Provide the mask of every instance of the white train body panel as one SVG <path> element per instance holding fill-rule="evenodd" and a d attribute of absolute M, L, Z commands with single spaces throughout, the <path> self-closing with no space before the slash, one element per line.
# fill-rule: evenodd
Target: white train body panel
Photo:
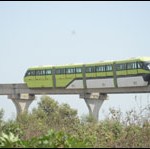
<path fill-rule="evenodd" d="M 148 84 L 148 82 L 143 80 L 143 77 L 141 76 L 135 76 L 133 77 L 125 77 L 117 78 L 117 83 L 118 87 L 128 87 L 143 86 L 147 86 Z M 111 88 L 115 87 L 114 84 L 114 79 L 112 78 L 104 78 L 100 79 L 100 78 L 98 79 L 86 79 L 86 82 L 87 88 Z M 67 89 L 82 89 L 84 88 L 83 84 L 83 80 L 75 80 L 70 84 L 68 85 Z"/>
<path fill-rule="evenodd" d="M 109 88 L 114 87 L 114 85 L 113 78 L 108 78 L 104 79 L 88 79 L 86 80 L 87 88 Z M 83 88 L 83 80 L 75 80 L 66 88 L 68 89 L 72 89 Z"/>
<path fill-rule="evenodd" d="M 113 78 L 109 78 L 103 79 L 105 78 L 101 79 L 90 79 L 86 81 L 87 85 L 87 88 L 108 88 L 115 87 L 114 84 Z"/>
<path fill-rule="evenodd" d="M 69 89 L 79 89 L 77 88 L 82 89 L 83 89 L 83 80 L 75 80 L 66 88 Z"/>
<path fill-rule="evenodd" d="M 141 76 L 136 76 L 132 77 L 127 77 L 121 78 L 117 78 L 117 81 L 118 87 L 126 87 L 141 86 L 147 86 L 148 84 L 148 82 L 143 80 L 143 77 Z"/>

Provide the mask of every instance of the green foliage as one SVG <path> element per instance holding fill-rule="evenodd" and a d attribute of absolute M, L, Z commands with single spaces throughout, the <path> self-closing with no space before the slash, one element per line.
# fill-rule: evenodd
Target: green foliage
<path fill-rule="evenodd" d="M 67 104 L 63 104 L 59 106 L 59 114 L 62 119 L 66 118 L 64 119 L 68 118 L 66 119 L 71 119 L 71 121 L 74 117 L 75 119 L 77 115 L 77 111 L 70 108 L 71 107 Z"/>
<path fill-rule="evenodd" d="M 3 121 L 4 111 L 3 109 L 0 109 L 0 133 L 2 131 L 4 123 Z"/>
<path fill-rule="evenodd" d="M 54 116 L 52 115 L 57 113 L 58 105 L 58 103 L 48 96 L 42 96 L 41 98 L 41 102 L 38 103 L 39 106 L 38 109 L 42 109 L 47 115 L 48 117 L 52 116 Z"/>
<path fill-rule="evenodd" d="M 3 132 L 8 135 L 10 134 L 10 132 L 14 134 L 19 136 L 20 138 L 23 134 L 23 133 L 19 125 L 16 121 L 12 120 L 10 120 L 8 121 L 3 123 L 2 129 L 2 133 Z"/>
<path fill-rule="evenodd" d="M 48 131 L 48 134 L 39 138 L 39 142 L 38 147 L 42 147 L 41 148 L 45 147 L 60 148 L 72 148 L 87 147 L 86 144 L 86 142 L 79 140 L 76 138 L 70 135 L 65 133 L 66 132 L 59 131 L 61 132 L 54 132 L 53 130 L 49 130 L 51 131 Z"/>
<path fill-rule="evenodd" d="M 21 147 L 26 148 L 32 147 L 33 148 L 80 148 L 87 147 L 87 143 L 84 141 L 79 140 L 76 138 L 63 132 L 56 132 L 52 130 L 49 130 L 47 134 L 37 138 L 38 137 L 32 137 L 31 139 L 27 140 L 21 140 L 16 136 L 10 132 L 9 135 L 2 133 L 1 137 L 0 138 L 0 147 L 7 148 Z"/>
<path fill-rule="evenodd" d="M 49 96 L 42 96 L 41 101 L 38 103 L 38 107 L 32 110 L 32 113 L 23 113 L 19 115 L 15 121 L 11 121 L 5 122 L 1 121 L 0 138 L 0 147 L 13 148 L 81 148 L 85 147 L 100 148 L 144 148 L 142 147 L 149 148 L 150 146 L 150 127 L 149 112 L 150 106 L 145 107 L 138 111 L 132 110 L 128 111 L 124 117 L 121 111 L 117 109 L 111 108 L 109 109 L 109 113 L 104 120 L 98 122 L 91 116 L 82 116 L 81 121 L 77 115 L 77 111 L 71 108 L 66 104 L 62 104 L 60 105 Z M 2 116 L 4 112 L 0 112 L 0 119 Z"/>
<path fill-rule="evenodd" d="M 0 125 L 2 123 L 2 119 L 4 115 L 4 110 L 2 109 L 0 109 Z"/>
<path fill-rule="evenodd" d="M 96 123 L 98 121 L 91 115 L 82 115 L 81 118 L 81 122 L 84 123 Z"/>
<path fill-rule="evenodd" d="M 0 139 L 0 147 L 5 148 L 12 148 L 17 147 L 18 142 L 19 144 L 19 139 L 17 135 L 16 137 L 13 133 L 9 132 L 9 134 L 2 133 Z"/>
<path fill-rule="evenodd" d="M 59 105 L 58 102 L 54 101 L 55 100 L 48 96 L 42 96 L 41 101 L 37 104 L 39 105 L 37 109 L 34 109 L 32 113 L 36 118 L 37 119 L 42 119 L 42 121 L 44 121 L 47 126 L 47 127 L 52 128 L 56 130 L 60 130 L 64 129 L 65 130 L 67 129 L 69 131 L 74 127 L 75 123 L 78 123 L 79 121 L 79 119 L 77 115 L 77 110 L 71 109 L 69 105 L 67 104 L 63 104 Z"/>
<path fill-rule="evenodd" d="M 47 125 L 46 125 L 44 120 L 40 118 L 36 118 L 38 117 L 34 114 L 22 113 L 24 114 L 19 115 L 17 119 L 17 124 L 18 122 L 19 126 L 23 132 L 24 135 L 21 137 L 26 140 L 32 137 L 37 137 L 43 134 L 47 131 Z"/>

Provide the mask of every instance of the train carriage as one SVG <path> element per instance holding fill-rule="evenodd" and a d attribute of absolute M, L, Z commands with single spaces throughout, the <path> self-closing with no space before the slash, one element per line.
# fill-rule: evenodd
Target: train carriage
<path fill-rule="evenodd" d="M 106 61 L 88 64 L 76 64 L 57 66 L 44 66 L 32 67 L 28 68 L 28 69 L 24 77 L 24 81 L 30 89 L 31 88 L 63 88 L 70 89 L 103 88 L 124 87 L 143 86 L 147 86 L 150 82 L 150 57 L 140 57 L 138 58 L 132 58 L 124 60 L 112 61 Z"/>

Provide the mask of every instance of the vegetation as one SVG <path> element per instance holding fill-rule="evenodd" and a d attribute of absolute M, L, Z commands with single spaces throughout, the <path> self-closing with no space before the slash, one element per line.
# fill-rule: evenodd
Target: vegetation
<path fill-rule="evenodd" d="M 140 109 L 138 112 L 134 110 L 127 111 L 124 118 L 120 110 L 117 110 L 113 108 L 110 108 L 108 116 L 103 120 L 97 122 L 90 116 L 85 116 L 80 119 L 77 115 L 77 111 L 73 109 L 67 104 L 63 104 L 59 105 L 55 100 L 48 96 L 42 96 L 37 108 L 33 109 L 31 113 L 24 113 L 19 115 L 16 120 L 3 121 L 3 117 L 4 111 L 0 109 L 0 147 L 9 148 L 18 148 L 22 147 L 27 148 L 31 147 L 32 148 L 84 148 L 82 147 L 89 148 L 125 148 L 150 148 L 150 105 Z"/>

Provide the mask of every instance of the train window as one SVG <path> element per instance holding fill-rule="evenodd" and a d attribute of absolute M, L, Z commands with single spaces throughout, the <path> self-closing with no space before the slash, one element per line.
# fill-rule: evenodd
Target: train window
<path fill-rule="evenodd" d="M 127 63 L 127 69 L 136 69 L 137 67 L 136 62 L 132 62 L 134 63 Z"/>
<path fill-rule="evenodd" d="M 41 70 L 41 74 L 44 75 L 45 75 L 45 70 Z"/>
<path fill-rule="evenodd" d="M 119 70 L 117 71 L 122 70 L 126 70 L 126 64 L 117 64 L 116 66 L 116 70 Z"/>
<path fill-rule="evenodd" d="M 40 70 L 36 70 L 36 75 L 40 75 Z"/>
<path fill-rule="evenodd" d="M 33 71 L 29 70 L 27 71 L 25 76 L 32 76 L 33 75 Z"/>
<path fill-rule="evenodd" d="M 71 74 L 75 73 L 75 68 L 66 68 L 66 74 Z"/>
<path fill-rule="evenodd" d="M 76 68 L 76 73 L 81 73 L 82 71 L 82 69 L 80 68 Z"/>
<path fill-rule="evenodd" d="M 148 70 L 150 70 L 150 63 L 148 62 L 143 62 L 143 69 Z"/>
<path fill-rule="evenodd" d="M 143 63 L 141 62 L 137 62 L 137 67 L 138 69 L 142 69 L 143 67 Z"/>
<path fill-rule="evenodd" d="M 65 73 L 65 69 L 56 69 L 55 72 L 57 74 L 64 74 Z"/>
<path fill-rule="evenodd" d="M 65 69 L 60 69 L 60 73 L 63 74 L 65 74 Z"/>
<path fill-rule="evenodd" d="M 41 75 L 41 70 L 37 70 L 36 73 L 36 75 Z"/>
<path fill-rule="evenodd" d="M 61 70 L 60 69 L 56 69 L 55 72 L 55 74 L 61 74 Z"/>
<path fill-rule="evenodd" d="M 30 71 L 27 71 L 25 76 L 30 76 L 31 72 L 30 74 Z"/>
<path fill-rule="evenodd" d="M 149 71 L 150 69 L 150 64 L 147 64 L 147 67 Z"/>
<path fill-rule="evenodd" d="M 86 67 L 86 73 L 90 73 L 94 72 L 94 67 Z"/>
<path fill-rule="evenodd" d="M 106 71 L 112 71 L 112 65 L 107 65 L 106 67 Z"/>
<path fill-rule="evenodd" d="M 46 76 L 47 75 L 51 75 L 52 73 L 51 69 L 49 69 L 45 71 Z"/>
<path fill-rule="evenodd" d="M 36 74 L 37 76 L 41 75 L 45 75 L 45 70 L 36 70 Z"/>
<path fill-rule="evenodd" d="M 29 71 L 29 76 L 34 76 L 35 75 L 35 71 L 34 70 L 30 70 L 32 71 Z"/>
<path fill-rule="evenodd" d="M 105 70 L 105 66 L 96 66 L 96 72 L 104 72 Z"/>

